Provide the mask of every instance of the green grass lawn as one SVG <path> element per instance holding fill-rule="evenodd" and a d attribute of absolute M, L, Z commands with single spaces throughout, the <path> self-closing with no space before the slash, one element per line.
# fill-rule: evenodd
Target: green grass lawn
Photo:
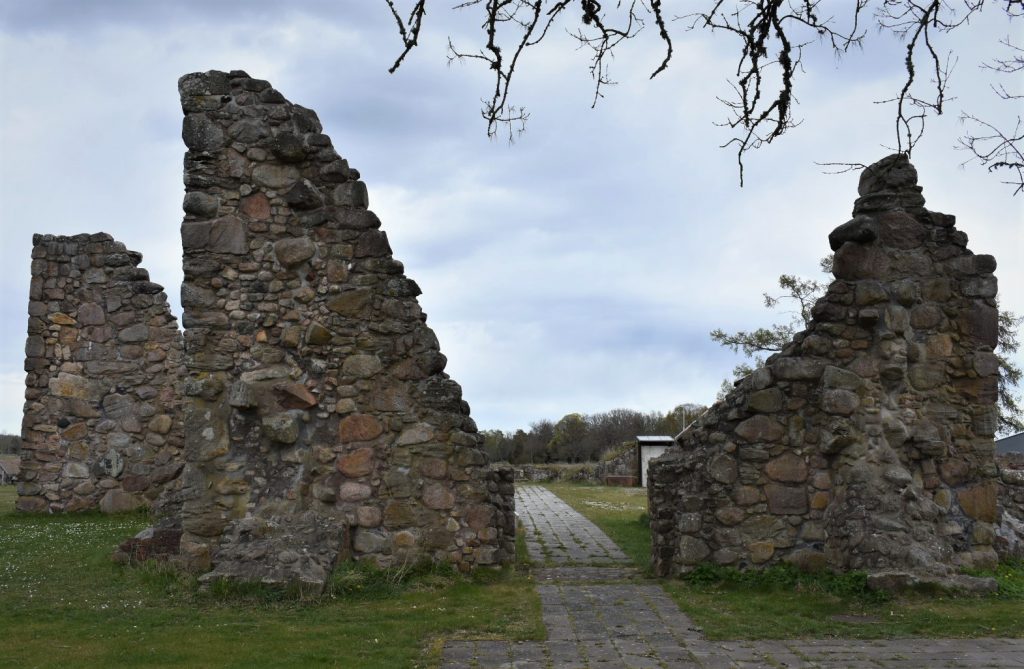
<path fill-rule="evenodd" d="M 804 575 L 783 567 L 745 576 L 731 570 L 707 570 L 691 581 L 679 580 L 663 581 L 663 586 L 686 613 L 690 615 L 710 639 L 820 637 L 882 638 L 915 636 L 934 637 L 1024 637 L 1024 564 L 1002 565 L 996 575 L 1002 590 L 1000 595 L 981 597 L 955 597 L 921 594 L 887 598 L 865 591 L 862 576 Z M 604 530 L 642 568 L 649 568 L 650 539 L 646 513 L 647 501 L 645 489 L 554 483 L 544 485 Z"/>
<path fill-rule="evenodd" d="M 108 560 L 114 544 L 143 528 L 149 521 L 142 515 L 106 516 L 88 513 L 64 516 L 14 515 L 12 490 L 0 489 L 0 666 L 29 667 L 187 666 L 192 667 L 377 667 L 384 669 L 427 666 L 437 663 L 444 638 L 491 636 L 516 639 L 543 639 L 539 602 L 529 578 L 511 569 L 464 578 L 442 569 L 416 575 L 400 586 L 391 585 L 386 575 L 351 569 L 344 574 L 347 595 L 315 601 L 273 601 L 272 597 L 235 595 L 220 599 L 198 591 L 193 581 L 158 569 L 118 567 Z"/>
<path fill-rule="evenodd" d="M 16 494 L 16 487 L 12 485 L 4 485 L 0 487 L 0 516 L 14 512 L 14 506 L 17 495 Z"/>

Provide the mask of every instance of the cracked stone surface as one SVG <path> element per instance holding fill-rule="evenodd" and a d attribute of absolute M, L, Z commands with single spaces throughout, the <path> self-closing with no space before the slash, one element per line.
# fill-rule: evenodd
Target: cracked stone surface
<path fill-rule="evenodd" d="M 538 486 L 520 486 L 516 492 L 516 509 L 526 529 L 531 559 L 548 566 L 534 570 L 548 637 L 546 641 L 469 640 L 449 641 L 444 645 L 442 669 L 661 669 L 832 668 L 836 669 L 883 668 L 1024 667 L 1024 639 L 951 639 L 711 641 L 705 640 L 700 631 L 657 584 L 640 579 L 637 570 L 628 567 L 628 560 L 603 532 L 547 490 Z"/>

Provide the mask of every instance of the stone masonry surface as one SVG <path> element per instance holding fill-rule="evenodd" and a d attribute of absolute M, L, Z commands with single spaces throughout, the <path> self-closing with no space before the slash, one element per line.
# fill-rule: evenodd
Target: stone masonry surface
<path fill-rule="evenodd" d="M 836 669 L 873 668 L 1024 667 L 1024 639 L 793 640 L 709 642 L 658 585 L 638 579 L 636 571 L 619 566 L 600 567 L 572 561 L 572 566 L 534 568 L 548 639 L 542 642 L 513 642 L 493 639 L 449 641 L 444 645 L 442 669 L 649 669 L 832 668 Z M 517 491 L 517 506 L 528 536 L 538 536 L 542 544 L 552 543 L 551 549 L 567 542 L 567 537 L 552 535 L 548 528 L 559 528 L 577 535 L 572 544 L 591 544 L 585 549 L 605 563 L 610 540 L 598 530 L 579 534 L 575 528 L 591 526 L 581 515 L 543 488 L 522 485 Z M 541 548 L 530 558 L 548 563 L 567 564 L 551 556 L 559 552 Z"/>
<path fill-rule="evenodd" d="M 97 508 L 110 513 L 150 505 L 165 485 L 176 477 L 182 468 L 183 435 L 178 396 L 182 371 L 182 342 L 175 318 L 171 315 L 162 286 L 150 281 L 147 271 L 139 267 L 142 256 L 102 233 L 71 236 L 34 235 L 25 369 L 27 373 L 22 432 L 22 464 L 16 509 L 27 512 L 68 512 Z"/>
<path fill-rule="evenodd" d="M 903 155 L 892 155 L 863 171 L 852 219 L 829 234 L 836 279 L 813 308 L 811 324 L 678 437 L 676 446 L 652 463 L 649 491 L 654 569 L 658 575 L 676 575 L 704 562 L 750 568 L 785 561 L 807 569 L 865 570 L 898 578 L 919 575 L 940 579 L 962 568 L 993 566 L 998 558 L 993 546 L 999 518 L 993 436 L 997 421 L 996 396 L 998 372 L 995 258 L 968 251 L 966 235 L 955 227 L 954 217 L 925 210 L 916 171 Z"/>
<path fill-rule="evenodd" d="M 1001 558 L 1009 558 L 1024 559 L 1024 454 L 1009 454 L 996 457 L 1000 475 L 999 486 L 1000 523 L 996 530 L 995 547 Z"/>
<path fill-rule="evenodd" d="M 314 112 L 289 102 L 267 82 L 238 71 L 185 74 L 180 80 L 185 156 L 183 324 L 185 328 L 185 468 L 174 489 L 162 498 L 161 505 L 180 510 L 124 550 L 148 552 L 147 540 L 168 544 L 178 563 L 207 573 L 201 578 L 323 585 L 340 558 L 370 559 L 383 566 L 426 560 L 451 562 L 464 569 L 514 560 L 514 516 L 511 469 L 490 467 L 459 385 L 443 372 L 446 362 L 417 302 L 419 287 L 404 274 L 375 215 L 368 208 L 368 193 L 359 173 L 337 154 Z"/>

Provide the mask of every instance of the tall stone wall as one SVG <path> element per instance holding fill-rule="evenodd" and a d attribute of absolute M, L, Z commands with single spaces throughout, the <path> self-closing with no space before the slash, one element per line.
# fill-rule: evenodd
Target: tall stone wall
<path fill-rule="evenodd" d="M 337 560 L 350 556 L 387 566 L 423 559 L 455 563 L 461 568 L 502 563 L 514 559 L 514 519 L 511 472 L 490 469 L 459 385 L 442 372 L 447 363 L 416 299 L 421 289 L 405 275 L 368 203 L 367 190 L 358 172 L 335 152 L 315 113 L 288 101 L 268 83 L 236 71 L 187 74 L 179 82 L 184 118 L 185 163 L 183 320 L 186 350 L 186 471 L 165 500 L 182 508 L 175 529 L 165 522 L 158 537 L 174 536 L 183 561 L 209 572 L 204 578 L 323 584 Z"/>
<path fill-rule="evenodd" d="M 99 507 L 104 511 L 120 511 L 150 504 L 181 469 L 183 437 L 176 387 L 181 380 L 182 341 L 161 286 L 150 281 L 147 271 L 139 267 L 142 256 L 104 234 L 68 236 L 34 235 L 33 242 L 26 363 L 26 399 L 22 430 L 22 466 L 16 506 L 20 511 L 75 511 Z"/>
<path fill-rule="evenodd" d="M 652 464 L 649 489 L 655 572 L 664 575 L 684 572 L 703 562 L 749 567 L 788 561 L 810 568 L 944 574 L 955 567 L 988 566 L 996 561 L 993 544 L 997 510 L 997 473 L 993 458 L 998 362 L 993 352 L 997 339 L 995 259 L 968 251 L 966 235 L 955 228 L 953 216 L 926 211 L 914 168 L 903 156 L 891 156 L 864 170 L 852 220 L 830 233 L 836 279 L 815 306 L 811 324 L 677 438 L 678 445 Z"/>

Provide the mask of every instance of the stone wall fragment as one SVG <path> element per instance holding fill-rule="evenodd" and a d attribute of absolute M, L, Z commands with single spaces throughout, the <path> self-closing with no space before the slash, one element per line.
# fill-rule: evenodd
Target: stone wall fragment
<path fill-rule="evenodd" d="M 26 398 L 22 429 L 22 467 L 16 507 L 23 512 L 59 512 L 98 509 L 105 512 L 119 512 L 152 505 L 163 488 L 181 470 L 183 437 L 178 395 L 182 371 L 182 339 L 161 286 L 150 281 L 147 271 L 139 267 L 142 257 L 104 233 L 70 236 L 34 235 L 26 359 Z"/>
<path fill-rule="evenodd" d="M 489 466 L 460 387 L 443 372 L 445 360 L 416 300 L 420 290 L 394 258 L 379 220 L 368 209 L 367 189 L 358 172 L 337 154 L 314 112 L 291 103 L 267 83 L 237 71 L 188 74 L 179 81 L 184 120 L 186 194 L 183 206 L 185 365 L 185 471 L 168 495 L 181 509 L 176 518 L 158 527 L 152 537 L 178 536 L 175 560 L 204 574 L 203 581 L 223 579 L 323 586 L 337 562 L 350 557 L 390 568 L 423 560 L 453 563 L 461 569 L 503 564 L 514 559 L 514 510 L 511 469 Z M 151 552 L 145 536 L 125 543 L 124 553 Z"/>
<path fill-rule="evenodd" d="M 707 561 L 745 568 L 789 562 L 806 567 L 948 576 L 957 570 L 995 565 L 994 530 L 1000 524 L 999 486 L 1008 491 L 1007 476 L 997 482 L 992 443 L 998 367 L 992 360 L 997 331 L 995 260 L 969 252 L 951 217 L 926 211 L 916 171 L 904 155 L 893 155 L 864 170 L 852 219 L 829 234 L 836 279 L 813 308 L 811 324 L 684 432 L 666 455 L 651 463 L 649 490 L 654 572 L 674 576 Z"/>

